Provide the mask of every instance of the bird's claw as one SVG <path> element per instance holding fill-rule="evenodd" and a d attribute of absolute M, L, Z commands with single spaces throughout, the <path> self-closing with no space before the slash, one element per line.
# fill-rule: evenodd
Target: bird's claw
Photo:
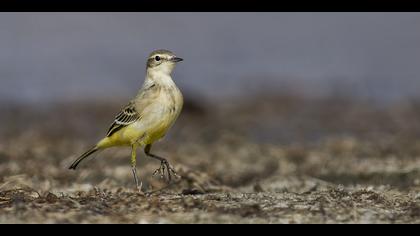
<path fill-rule="evenodd" d="M 137 189 L 139 193 L 143 193 L 142 189 L 143 183 L 144 182 L 140 182 L 138 186 L 137 185 Z"/>
<path fill-rule="evenodd" d="M 179 176 L 176 172 L 173 167 L 171 167 L 168 161 L 162 159 L 160 167 L 156 170 L 154 171 L 153 176 L 155 176 L 158 174 L 160 174 L 160 176 L 162 179 L 165 178 L 165 169 L 168 177 L 168 181 L 169 183 L 172 179 L 172 175 L 176 177 L 180 177 Z"/>

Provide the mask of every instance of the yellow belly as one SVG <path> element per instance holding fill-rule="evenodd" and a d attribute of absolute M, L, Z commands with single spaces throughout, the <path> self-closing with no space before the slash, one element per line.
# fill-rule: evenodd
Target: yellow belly
<path fill-rule="evenodd" d="M 142 140 L 141 143 L 143 145 L 152 144 L 152 143 L 157 141 L 163 137 L 164 137 L 166 133 L 169 128 L 168 125 L 164 124 L 163 125 L 156 127 L 155 127 L 147 132 L 145 136 Z"/>
<path fill-rule="evenodd" d="M 170 127 L 172 122 L 168 121 L 163 121 L 151 127 L 149 127 L 145 130 L 139 130 L 135 125 L 131 125 L 123 128 L 109 137 L 102 139 L 97 145 L 101 148 L 106 148 L 116 146 L 129 146 L 135 143 L 137 143 L 142 146 L 155 142 L 162 138 L 166 133 Z"/>

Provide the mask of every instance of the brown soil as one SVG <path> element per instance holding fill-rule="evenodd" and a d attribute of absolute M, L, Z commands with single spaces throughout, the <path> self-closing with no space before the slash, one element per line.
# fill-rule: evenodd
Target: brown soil
<path fill-rule="evenodd" d="M 173 129 L 164 140 L 154 145 L 153 151 L 169 160 L 181 176 L 169 185 L 157 177 L 151 177 L 159 163 L 146 157 L 139 151 L 138 171 L 142 181 L 145 194 L 136 193 L 131 173 L 128 148 L 106 150 L 95 155 L 73 172 L 67 169 L 71 162 L 103 135 L 119 107 L 124 104 L 84 104 L 71 103 L 41 108 L 37 107 L 10 106 L 1 108 L 0 149 L 0 223 L 420 223 L 420 103 L 415 101 L 384 107 L 337 98 L 312 100 L 291 96 L 261 97 L 251 102 L 233 102 L 217 106 L 200 106 L 187 101 L 184 111 Z"/>

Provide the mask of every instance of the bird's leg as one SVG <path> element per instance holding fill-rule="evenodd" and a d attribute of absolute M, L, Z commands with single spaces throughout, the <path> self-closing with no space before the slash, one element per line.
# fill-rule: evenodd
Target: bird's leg
<path fill-rule="evenodd" d="M 133 144 L 132 146 L 131 159 L 132 172 L 134 177 L 135 185 L 136 183 L 136 188 L 137 188 L 139 192 L 141 192 L 142 184 L 143 183 L 139 183 L 138 176 L 137 177 L 136 162 L 136 150 L 138 146 L 137 144 Z"/>
<path fill-rule="evenodd" d="M 165 170 L 167 171 L 168 177 L 168 182 L 170 182 L 172 178 L 172 173 L 174 176 L 178 176 L 178 175 L 175 170 L 171 167 L 169 163 L 165 158 L 161 157 L 158 156 L 151 153 L 150 152 L 151 148 L 151 144 L 149 144 L 145 146 L 144 151 L 147 156 L 158 160 L 161 162 L 160 168 L 159 168 L 152 174 L 155 175 L 158 173 L 160 173 L 161 177 L 163 178 L 165 174 Z"/>

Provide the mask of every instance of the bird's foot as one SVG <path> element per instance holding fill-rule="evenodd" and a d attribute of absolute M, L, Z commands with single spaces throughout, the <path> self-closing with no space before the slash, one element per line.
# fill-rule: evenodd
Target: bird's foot
<path fill-rule="evenodd" d="M 153 176 L 156 176 L 158 173 L 162 179 L 165 178 L 165 169 L 168 177 L 167 181 L 170 182 L 171 182 L 172 178 L 172 175 L 176 177 L 180 177 L 179 176 L 175 170 L 169 163 L 166 159 L 162 159 L 164 160 L 161 160 L 161 164 L 159 168 L 158 169 L 154 171 Z"/>
<path fill-rule="evenodd" d="M 141 194 L 144 195 L 144 194 L 142 190 L 143 183 L 142 182 L 138 180 L 136 168 L 133 165 L 132 170 L 134 178 L 136 188 L 135 186 L 135 189 L 136 191 Z"/>
<path fill-rule="evenodd" d="M 142 189 L 143 183 L 141 182 L 140 181 L 139 185 L 134 186 L 132 190 L 133 192 L 134 193 L 139 195 L 140 196 L 146 196 L 146 194 Z"/>
<path fill-rule="evenodd" d="M 140 183 L 137 187 L 136 185 L 136 191 L 140 194 L 144 196 L 145 196 L 145 194 L 142 189 L 143 184 L 141 181 Z"/>

